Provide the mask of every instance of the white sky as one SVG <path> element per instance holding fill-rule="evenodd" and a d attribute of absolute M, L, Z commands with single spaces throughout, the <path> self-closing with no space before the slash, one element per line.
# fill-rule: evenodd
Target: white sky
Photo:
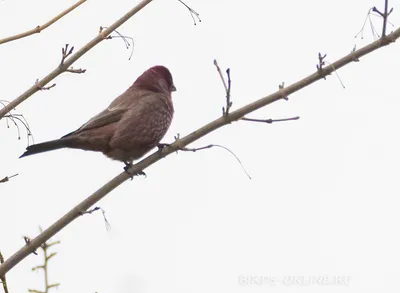
<path fill-rule="evenodd" d="M 147 169 L 147 178 L 136 178 L 119 187 L 97 205 L 105 210 L 113 230 L 107 232 L 100 212 L 80 218 L 52 239 L 62 241 L 54 250 L 59 254 L 50 262 L 50 281 L 62 283 L 57 292 L 186 292 L 374 292 L 378 289 L 398 291 L 400 252 L 398 200 L 400 189 L 398 176 L 400 161 L 398 76 L 399 72 L 398 44 L 394 43 L 338 71 L 346 89 L 342 88 L 337 77 L 333 75 L 291 96 L 289 102 L 280 101 L 251 115 L 255 118 L 279 118 L 301 116 L 300 120 L 272 125 L 238 122 L 217 131 L 195 143 L 193 147 L 215 143 L 228 147 L 238 156 L 251 176 L 250 181 L 231 154 L 218 148 L 195 153 L 172 155 Z M 361 28 L 368 10 L 375 5 L 382 9 L 384 0 L 290 1 L 186 1 L 200 14 L 202 22 L 194 26 L 188 10 L 176 0 L 158 1 L 153 2 L 119 29 L 120 33 L 135 38 L 135 48 L 132 59 L 128 61 L 130 53 L 119 39 L 103 42 L 73 65 L 88 70 L 84 75 L 64 74 L 56 79 L 57 87 L 38 93 L 16 108 L 29 122 L 36 142 L 54 139 L 74 130 L 104 108 L 150 66 L 160 64 L 168 66 L 172 72 L 178 91 L 173 94 L 175 119 L 163 142 L 171 142 L 177 133 L 185 135 L 221 115 L 221 109 L 225 102 L 223 87 L 213 64 L 215 57 L 222 68 L 231 67 L 233 109 L 274 92 L 283 80 L 288 85 L 314 72 L 318 52 L 327 53 L 327 61 L 333 62 L 351 51 L 374 40 L 368 24 L 363 39 L 353 38 Z M 123 166 L 99 154 L 74 150 L 61 150 L 18 160 L 27 145 L 24 130 L 19 141 L 15 127 L 7 128 L 4 119 L 0 124 L 1 150 L 0 177 L 20 173 L 9 182 L 0 186 L 0 249 L 7 258 L 23 245 L 22 235 L 37 236 L 39 225 L 45 228 L 120 172 Z M 138 2 L 97 0 L 88 2 L 40 34 L 0 46 L 1 82 L 0 100 L 12 100 L 58 65 L 63 45 L 68 43 L 80 48 L 96 35 L 100 26 L 108 26 Z M 0 2 L 0 37 L 5 37 L 31 28 L 48 20 L 76 1 L 40 1 L 4 0 Z M 31 255 L 7 274 L 10 292 L 26 292 L 27 288 L 42 289 L 42 275 L 30 271 L 31 267 L 41 264 L 42 257 Z M 348 285 L 319 285 L 283 284 L 291 276 L 298 276 L 306 281 L 317 277 L 348 278 Z M 238 281 L 253 277 L 263 277 L 264 285 L 243 285 Z M 397 28 L 399 24 L 398 1 L 389 1 L 395 9 L 390 18 Z M 381 19 L 373 17 L 373 22 L 381 32 Z"/>

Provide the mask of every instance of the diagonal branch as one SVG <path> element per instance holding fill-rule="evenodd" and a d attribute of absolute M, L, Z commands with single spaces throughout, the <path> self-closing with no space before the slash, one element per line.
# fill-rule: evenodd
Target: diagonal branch
<path fill-rule="evenodd" d="M 19 39 L 38 33 L 39 33 L 54 23 L 73 10 L 88 0 L 81 0 L 76 3 L 67 9 L 65 10 L 49 21 L 42 25 L 39 25 L 33 29 L 30 30 L 19 34 L 1 39 L 0 40 L 0 44 L 2 44 Z"/>
<path fill-rule="evenodd" d="M 39 88 L 43 88 L 51 81 L 56 77 L 67 70 L 71 65 L 91 49 L 105 39 L 116 29 L 124 23 L 148 4 L 154 0 L 143 0 L 123 16 L 111 25 L 105 30 L 100 33 L 93 39 L 84 46 L 78 51 L 67 59 L 46 76 L 14 100 L 8 104 L 5 108 L 0 110 L 0 119 L 4 117 L 9 111 L 17 106 L 39 90 Z"/>
<path fill-rule="evenodd" d="M 400 28 L 392 33 L 380 39 L 345 56 L 332 64 L 334 66 L 329 66 L 318 69 L 316 72 L 293 84 L 236 110 L 209 123 L 188 135 L 182 138 L 177 140 L 169 146 L 165 147 L 142 160 L 128 169 L 129 174 L 135 174 L 140 172 L 165 157 L 185 147 L 191 143 L 216 130 L 235 121 L 239 120 L 247 114 L 279 100 L 284 96 L 291 94 L 331 74 L 335 69 L 337 70 L 351 63 L 365 55 L 372 52 L 393 42 L 400 37 Z M 100 200 L 117 187 L 130 178 L 130 175 L 126 172 L 122 172 L 72 209 L 47 229 L 32 240 L 4 262 L 0 267 L 0 277 L 2 277 L 10 270 L 33 251 L 77 218 L 84 212 Z"/>

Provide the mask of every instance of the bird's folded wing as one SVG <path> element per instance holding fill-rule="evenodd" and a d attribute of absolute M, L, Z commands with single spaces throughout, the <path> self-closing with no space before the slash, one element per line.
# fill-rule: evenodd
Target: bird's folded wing
<path fill-rule="evenodd" d="M 118 122 L 127 110 L 126 108 L 119 108 L 115 107 L 113 108 L 108 108 L 92 118 L 86 123 L 84 124 L 78 129 L 62 137 L 63 138 L 67 137 L 73 134 L 79 133 L 79 132 L 90 129 L 97 128 L 113 123 Z"/>

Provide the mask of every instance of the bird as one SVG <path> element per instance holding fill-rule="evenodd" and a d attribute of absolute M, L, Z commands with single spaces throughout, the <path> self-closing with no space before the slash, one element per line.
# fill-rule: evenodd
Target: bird
<path fill-rule="evenodd" d="M 123 93 L 113 100 L 107 108 L 92 118 L 76 130 L 58 139 L 28 146 L 20 158 L 40 153 L 63 148 L 69 148 L 100 152 L 111 159 L 124 162 L 126 171 L 132 164 L 133 160 L 137 160 L 159 144 L 169 128 L 173 118 L 174 110 L 171 93 L 176 90 L 171 73 L 167 67 L 157 65 L 148 69 Z"/>

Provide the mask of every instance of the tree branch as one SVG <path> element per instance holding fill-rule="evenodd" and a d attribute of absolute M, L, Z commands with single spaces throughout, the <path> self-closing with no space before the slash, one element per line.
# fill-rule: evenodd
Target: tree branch
<path fill-rule="evenodd" d="M 0 180 L 0 183 L 4 183 L 7 182 L 12 178 L 18 175 L 18 173 L 10 176 L 7 176 Z"/>
<path fill-rule="evenodd" d="M 8 287 L 7 284 L 6 277 L 4 276 L 0 278 L 1 282 L 3 286 L 4 293 L 9 293 Z M 1 265 L 4 261 L 4 258 L 0 250 L 0 263 Z"/>
<path fill-rule="evenodd" d="M 255 122 L 266 123 L 271 124 L 275 122 L 280 122 L 291 121 L 300 119 L 300 117 L 298 116 L 289 118 L 275 119 L 263 119 L 247 118 L 245 117 L 241 118 L 241 120 L 246 121 Z"/>
<path fill-rule="evenodd" d="M 67 9 L 62 12 L 52 19 L 41 26 L 39 25 L 33 29 L 30 30 L 19 34 L 1 39 L 0 40 L 0 44 L 2 44 L 19 39 L 38 33 L 45 29 L 54 23 L 73 10 L 88 0 L 81 0 L 76 3 Z"/>
<path fill-rule="evenodd" d="M 388 0 L 385 0 L 385 4 L 383 20 L 382 35 L 383 38 L 386 34 L 387 21 L 388 15 Z"/>
<path fill-rule="evenodd" d="M 105 30 L 100 33 L 93 39 L 78 51 L 67 59 L 46 76 L 14 100 L 8 104 L 4 109 L 0 109 L 0 119 L 4 117 L 9 111 L 17 106 L 39 90 L 39 88 L 43 88 L 52 80 L 59 75 L 67 70 L 70 66 L 87 52 L 99 43 L 108 37 L 111 33 L 148 4 L 154 0 L 144 0 L 141 2 L 119 19 L 111 25 Z"/>
<path fill-rule="evenodd" d="M 232 122 L 239 120 L 247 114 L 279 100 L 284 96 L 287 96 L 325 77 L 344 66 L 351 63 L 365 55 L 389 44 L 393 42 L 400 37 L 400 28 L 392 33 L 368 45 L 345 56 L 332 64 L 334 66 L 329 66 L 317 69 L 317 71 L 301 80 L 287 87 L 281 89 L 274 93 L 253 102 L 213 121 L 184 137 L 177 140 L 169 146 L 165 147 L 142 160 L 128 169 L 129 173 L 134 174 L 144 170 L 151 165 L 174 152 L 183 148 L 202 137 Z M 129 178 L 131 176 L 126 172 L 122 172 L 72 209 L 47 229 L 32 240 L 4 262 L 0 267 L 0 278 L 27 256 L 41 245 L 81 215 L 88 209 Z"/>

